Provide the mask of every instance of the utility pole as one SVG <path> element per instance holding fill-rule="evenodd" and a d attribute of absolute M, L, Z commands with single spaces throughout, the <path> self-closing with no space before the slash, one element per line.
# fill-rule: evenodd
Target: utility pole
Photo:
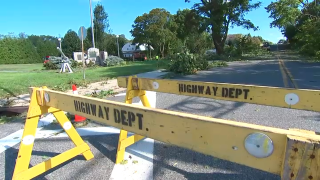
<path fill-rule="evenodd" d="M 92 40 L 93 48 L 95 48 L 94 37 L 94 27 L 92 13 L 92 1 L 90 0 L 90 10 L 91 20 L 92 34 Z"/>
<path fill-rule="evenodd" d="M 118 56 L 119 57 L 120 57 L 119 48 L 119 43 L 118 38 L 119 40 L 119 35 L 116 35 L 117 42 Z"/>

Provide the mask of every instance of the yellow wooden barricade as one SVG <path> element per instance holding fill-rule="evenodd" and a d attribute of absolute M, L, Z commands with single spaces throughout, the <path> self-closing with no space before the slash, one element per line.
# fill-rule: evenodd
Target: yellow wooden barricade
<path fill-rule="evenodd" d="M 116 163 L 122 162 L 125 148 L 146 137 L 164 142 L 229 161 L 279 175 L 285 180 L 290 179 L 320 179 L 320 136 L 313 132 L 294 129 L 288 130 L 226 120 L 151 108 L 145 94 L 146 90 L 229 100 L 300 109 L 319 111 L 320 91 L 312 90 L 296 90 L 268 87 L 229 84 L 166 80 L 144 79 L 133 77 L 119 77 L 118 82 L 119 86 L 127 87 L 126 103 L 98 99 L 59 92 L 44 88 L 31 88 L 31 100 L 24 131 L 21 142 L 14 172 L 13 179 L 31 179 L 82 153 L 87 160 L 94 158 L 88 145 L 84 142 L 63 112 L 65 111 L 85 117 L 101 123 L 121 129 L 118 146 Z M 46 113 L 52 113 L 75 144 L 76 147 L 31 168 L 28 168 L 35 137 L 39 116 Z M 131 104 L 134 97 L 139 97 L 145 107 Z M 136 134 L 127 138 L 127 131 L 135 133 Z"/>

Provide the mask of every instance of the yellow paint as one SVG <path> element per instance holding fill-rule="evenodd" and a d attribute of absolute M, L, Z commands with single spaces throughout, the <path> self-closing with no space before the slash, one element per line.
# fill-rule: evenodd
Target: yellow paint
<path fill-rule="evenodd" d="M 122 103 L 118 102 L 68 94 L 50 90 L 44 90 L 51 97 L 51 101 L 45 104 L 48 106 L 64 110 L 68 112 L 77 114 L 101 123 L 144 136 L 152 138 L 163 142 L 172 144 L 198 152 L 258 169 L 276 174 L 280 174 L 285 150 L 287 135 L 292 135 L 303 138 L 309 139 L 315 142 L 320 141 L 320 136 L 308 133 L 256 125 L 220 119 L 170 111 Z M 269 158 L 258 159 L 250 155 L 244 148 L 243 141 L 248 135 L 255 132 L 260 132 L 266 134 L 272 139 L 275 148 L 273 153 Z M 116 122 L 117 118 L 113 115 L 115 111 L 124 112 L 125 116 L 130 112 L 134 114 L 139 114 L 143 115 L 142 123 L 142 128 L 139 128 L 139 124 L 136 117 L 135 122 L 130 126 L 126 125 L 121 122 Z M 88 114 L 84 111 L 76 111 L 73 105 L 75 101 L 91 104 L 96 106 L 96 115 Z M 98 111 L 99 107 L 104 108 L 109 108 L 109 115 L 107 120 L 105 113 L 102 118 L 98 116 Z M 124 140 L 128 134 L 121 135 L 120 139 Z M 233 150 L 233 146 L 239 147 L 237 151 Z M 125 119 L 128 120 L 128 115 Z"/>
<path fill-rule="evenodd" d="M 268 139 L 265 139 L 263 145 L 264 152 L 267 153 L 268 151 L 269 146 Z"/>
<path fill-rule="evenodd" d="M 116 164 L 118 164 L 122 162 L 124 158 L 125 150 L 125 148 L 143 139 L 145 137 L 137 134 L 136 134 L 130 137 L 127 137 L 127 133 L 128 134 L 126 130 L 121 129 L 118 142 L 118 146 L 116 158 Z M 127 104 L 132 104 L 132 100 L 133 98 L 138 96 L 141 100 L 143 105 L 146 107 L 150 107 L 149 101 L 148 100 L 146 96 L 146 91 L 142 90 L 137 90 L 136 87 L 138 87 L 138 83 L 140 83 L 136 81 L 132 81 L 132 77 L 129 77 L 130 81 L 129 81 L 126 93 L 126 97 L 125 102 Z M 136 79 L 136 76 L 132 76 L 135 77 Z"/>
<path fill-rule="evenodd" d="M 299 88 L 293 77 L 291 73 L 287 68 L 285 65 L 285 64 L 283 60 L 281 60 L 282 65 L 286 73 L 290 79 L 290 80 L 292 83 L 294 87 L 294 88 L 298 89 Z"/>
<path fill-rule="evenodd" d="M 82 153 L 87 160 L 94 158 L 91 152 L 89 147 L 81 138 L 72 125 L 68 129 L 64 129 L 74 143 L 76 147 L 59 155 L 48 160 L 33 167 L 29 168 L 29 165 L 33 147 L 35 141 L 32 141 L 35 137 L 40 115 L 50 112 L 55 116 L 57 120 L 62 126 L 66 123 L 70 123 L 64 112 L 58 109 L 46 106 L 44 106 L 45 102 L 44 99 L 43 92 L 46 88 L 44 87 L 43 89 L 37 88 L 33 88 L 31 92 L 31 97 L 30 104 L 25 125 L 19 150 L 13 175 L 13 179 L 17 180 L 24 179 L 31 179 L 68 160 Z M 32 137 L 31 141 L 27 141 L 27 137 Z"/>
<path fill-rule="evenodd" d="M 21 172 L 15 175 L 14 174 L 13 180 L 28 180 L 33 178 L 57 166 L 69 160 L 86 151 L 89 149 L 89 146 L 85 143 L 78 146 L 63 153 L 56 156 L 37 165 L 27 170 Z"/>
<path fill-rule="evenodd" d="M 288 82 L 287 76 L 284 69 L 282 64 L 280 60 L 279 61 L 279 65 L 283 80 L 284 86 L 286 88 L 288 88 L 289 87 Z"/>
<path fill-rule="evenodd" d="M 307 110 L 320 112 L 320 106 L 318 105 L 320 101 L 320 90 L 297 89 L 293 89 L 274 87 L 262 86 L 258 86 L 239 84 L 218 83 L 208 82 L 190 81 L 155 79 L 142 78 L 138 78 L 139 82 L 139 88 L 143 90 L 159 92 L 174 94 L 191 96 L 209 98 L 213 99 L 224 100 L 257 104 L 272 106 L 289 108 L 296 109 Z M 183 92 L 179 92 L 179 84 L 191 85 L 204 86 L 204 88 L 209 87 L 210 91 L 210 94 L 205 94 L 205 89 L 203 94 Z M 223 97 L 222 94 L 222 88 L 231 88 L 244 90 L 245 88 L 249 91 L 246 100 L 244 97 L 244 93 L 237 98 Z M 294 105 L 288 105 L 285 101 L 285 96 L 290 93 L 296 93 L 299 97 L 299 102 Z M 127 82 L 130 83 L 126 77 L 118 77 L 118 83 L 119 87 L 127 87 Z M 158 89 L 153 89 L 153 82 L 157 82 L 159 85 Z M 213 87 L 218 88 L 215 96 L 214 94 Z"/>
<path fill-rule="evenodd" d="M 153 88 L 152 84 L 155 80 L 159 85 L 158 91 L 178 92 L 178 90 L 173 91 L 177 83 L 204 85 L 212 86 L 213 84 L 219 87 L 248 88 L 252 94 L 248 94 L 248 98 L 257 103 L 259 99 L 259 92 L 268 95 L 273 92 L 274 95 L 293 92 L 287 89 L 275 88 L 265 88 L 252 86 L 209 83 L 184 81 L 184 82 L 161 80 L 135 79 L 135 83 L 129 83 L 133 81 L 130 76 L 126 96 L 126 103 L 112 101 L 64 93 L 46 89 L 33 88 L 28 116 L 22 138 L 28 135 L 34 135 L 40 115 L 47 112 L 51 109 L 54 115 L 65 130 L 76 146 L 76 147 L 57 156 L 45 162 L 28 169 L 33 145 L 33 143 L 26 145 L 21 143 L 14 173 L 14 179 L 20 179 L 24 178 L 29 179 L 38 175 L 74 157 L 79 154 L 83 154 L 87 160 L 93 158 L 93 156 L 88 145 L 84 142 L 73 127 L 67 126 L 70 122 L 62 111 L 66 111 L 72 114 L 77 114 L 101 123 L 121 129 L 119 139 L 116 163 L 120 163 L 124 157 L 125 148 L 146 137 L 185 148 L 211 156 L 244 165 L 264 171 L 280 175 L 283 177 L 289 173 L 288 168 L 293 172 L 302 172 L 300 168 L 306 169 L 306 174 L 300 173 L 301 179 L 305 179 L 307 173 L 318 179 L 319 177 L 318 172 L 320 168 L 320 136 L 314 133 L 308 132 L 301 130 L 288 130 L 239 122 L 158 109 L 150 107 L 145 91 Z M 266 134 L 273 142 L 274 146 L 273 154 L 266 158 L 256 158 L 251 155 L 245 150 L 243 142 L 250 133 L 260 133 Z M 305 98 L 310 97 L 311 92 L 318 93 L 318 91 L 293 90 L 300 96 Z M 138 94 L 144 106 L 132 105 L 132 98 Z M 282 105 L 280 101 L 276 99 L 265 99 L 267 104 L 272 105 Z M 291 145 L 301 149 L 301 153 L 293 154 Z M 47 94 L 50 99 L 49 103 L 44 100 L 44 94 Z M 312 104 L 318 97 L 316 96 L 308 100 Z M 128 131 L 136 134 L 128 138 Z M 317 157 L 313 159 L 309 158 L 313 153 Z M 266 143 L 265 141 L 262 148 L 266 149 Z M 303 143 L 292 144 L 297 141 L 301 141 Z M 296 108 L 302 108 L 300 103 Z M 305 99 L 301 99 L 303 105 L 305 101 Z M 288 141 L 288 139 L 294 139 L 294 141 Z M 313 109 L 318 110 L 319 106 Z M 225 98 L 220 94 L 220 98 Z M 219 97 L 218 92 L 216 97 Z"/>
<path fill-rule="evenodd" d="M 120 142 L 120 150 L 122 150 L 131 145 L 145 138 L 146 137 L 136 134 L 134 135 L 133 135 L 125 139 Z"/>

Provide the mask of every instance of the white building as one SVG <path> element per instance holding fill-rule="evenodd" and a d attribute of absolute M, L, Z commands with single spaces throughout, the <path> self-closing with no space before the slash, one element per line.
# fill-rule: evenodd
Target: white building
<path fill-rule="evenodd" d="M 123 57 L 125 58 L 129 58 L 132 57 L 133 53 L 143 51 L 148 51 L 148 45 L 146 43 L 142 44 L 137 44 L 139 43 L 133 44 L 131 43 L 133 42 L 128 42 L 130 43 L 126 43 L 122 48 Z M 150 48 L 151 50 L 155 50 L 154 49 L 151 45 Z"/>

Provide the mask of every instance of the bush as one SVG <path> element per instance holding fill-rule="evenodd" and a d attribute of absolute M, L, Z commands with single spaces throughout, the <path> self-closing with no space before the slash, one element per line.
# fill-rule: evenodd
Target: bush
<path fill-rule="evenodd" d="M 117 56 L 109 56 L 105 61 L 104 59 L 104 64 L 109 67 L 110 66 L 117 66 L 125 64 L 125 61 L 121 58 Z"/>
<path fill-rule="evenodd" d="M 78 62 L 74 60 L 72 60 L 71 63 L 71 67 L 74 68 L 80 68 L 84 65 L 82 65 L 83 63 L 82 62 Z"/>
<path fill-rule="evenodd" d="M 49 61 L 50 62 L 45 63 L 44 66 L 46 70 L 55 70 L 59 68 L 59 66 L 58 65 L 53 63 Z"/>
<path fill-rule="evenodd" d="M 94 62 L 92 61 L 88 61 L 90 62 L 86 64 L 86 67 L 95 67 L 96 66 Z"/>
<path fill-rule="evenodd" d="M 179 54 L 172 56 L 172 59 L 169 64 L 169 68 L 168 70 L 175 73 L 184 74 L 194 74 L 199 70 L 205 70 L 209 68 L 209 64 L 207 60 L 206 60 L 204 56 L 195 55 L 191 54 Z"/>

